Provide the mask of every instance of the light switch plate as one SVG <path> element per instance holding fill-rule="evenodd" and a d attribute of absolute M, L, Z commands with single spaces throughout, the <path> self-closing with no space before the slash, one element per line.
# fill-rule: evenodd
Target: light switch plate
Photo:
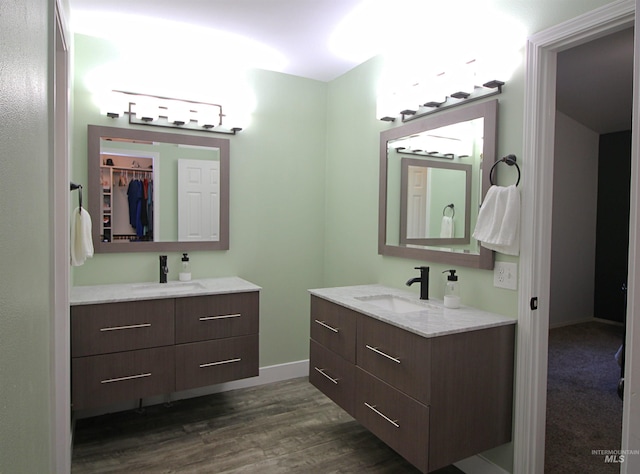
<path fill-rule="evenodd" d="M 494 267 L 494 286 L 500 288 L 515 290 L 517 290 L 517 263 L 499 262 L 495 262 Z"/>

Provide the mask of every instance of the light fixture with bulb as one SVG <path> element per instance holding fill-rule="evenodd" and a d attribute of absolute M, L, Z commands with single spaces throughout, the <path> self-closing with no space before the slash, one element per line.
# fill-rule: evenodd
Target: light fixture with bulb
<path fill-rule="evenodd" d="M 132 92 L 113 90 L 101 108 L 102 112 L 114 119 L 128 114 L 128 124 L 147 125 L 234 135 L 243 129 L 239 123 L 232 123 L 224 112 L 222 105 Z"/>

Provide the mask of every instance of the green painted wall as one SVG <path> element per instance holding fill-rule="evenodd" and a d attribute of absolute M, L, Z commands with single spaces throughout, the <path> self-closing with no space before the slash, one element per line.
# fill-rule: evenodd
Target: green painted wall
<path fill-rule="evenodd" d="M 0 473 L 49 472 L 53 447 L 51 432 L 52 413 L 50 359 L 53 306 L 51 302 L 52 252 L 50 237 L 50 200 L 52 193 L 50 174 L 53 152 L 50 147 L 50 91 L 49 86 L 53 46 L 48 43 L 53 36 L 53 4 L 44 0 L 26 0 L 22 2 L 4 2 L 0 7 L 0 41 L 2 45 L 0 83 L 0 179 L 0 260 L 3 270 L 0 274 Z"/>
<path fill-rule="evenodd" d="M 258 99 L 251 126 L 231 138 L 230 205 L 230 251 L 190 252 L 193 278 L 217 277 L 238 275 L 262 287 L 261 302 L 261 321 L 260 366 L 308 359 L 308 289 L 323 286 L 325 136 L 327 84 L 320 82 L 271 72 L 251 71 L 249 79 Z M 105 42 L 91 37 L 77 35 L 75 39 L 75 122 L 72 164 L 72 179 L 81 183 L 87 180 L 86 154 L 87 125 L 127 126 L 122 118 L 118 121 L 102 116 L 93 102 L 84 80 L 93 68 L 116 59 L 118 52 Z M 85 285 L 124 282 L 158 281 L 158 254 L 154 253 L 96 255 L 83 266 L 73 269 L 73 285 Z M 169 254 L 169 280 L 177 280 L 181 253 Z M 88 189 L 89 198 L 94 190 Z"/>

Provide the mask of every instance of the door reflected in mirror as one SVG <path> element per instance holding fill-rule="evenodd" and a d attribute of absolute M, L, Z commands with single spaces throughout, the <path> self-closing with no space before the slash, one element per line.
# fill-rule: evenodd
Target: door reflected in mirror
<path fill-rule="evenodd" d="M 91 189 L 90 213 L 99 216 L 99 223 L 93 224 L 94 246 L 97 252 L 178 251 L 228 249 L 229 140 L 225 139 L 107 127 L 89 126 L 89 169 Z"/>

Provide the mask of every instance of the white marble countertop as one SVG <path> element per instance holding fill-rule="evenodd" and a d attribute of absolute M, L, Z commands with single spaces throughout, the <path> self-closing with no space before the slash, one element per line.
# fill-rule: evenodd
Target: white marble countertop
<path fill-rule="evenodd" d="M 187 282 L 173 281 L 163 284 L 155 282 L 80 286 L 72 287 L 70 293 L 70 305 L 81 305 L 143 300 L 163 298 L 170 298 L 256 291 L 262 290 L 260 287 L 238 277 L 225 277 L 221 278 L 199 279 Z"/>
<path fill-rule="evenodd" d="M 462 305 L 456 309 L 445 308 L 442 300 L 433 299 L 421 300 L 414 293 L 381 285 L 351 286 L 308 290 L 311 294 L 382 321 L 386 322 L 425 337 L 433 337 L 512 324 L 516 324 L 516 318 L 483 311 Z M 389 300 L 393 300 L 399 311 L 384 308 Z"/>

